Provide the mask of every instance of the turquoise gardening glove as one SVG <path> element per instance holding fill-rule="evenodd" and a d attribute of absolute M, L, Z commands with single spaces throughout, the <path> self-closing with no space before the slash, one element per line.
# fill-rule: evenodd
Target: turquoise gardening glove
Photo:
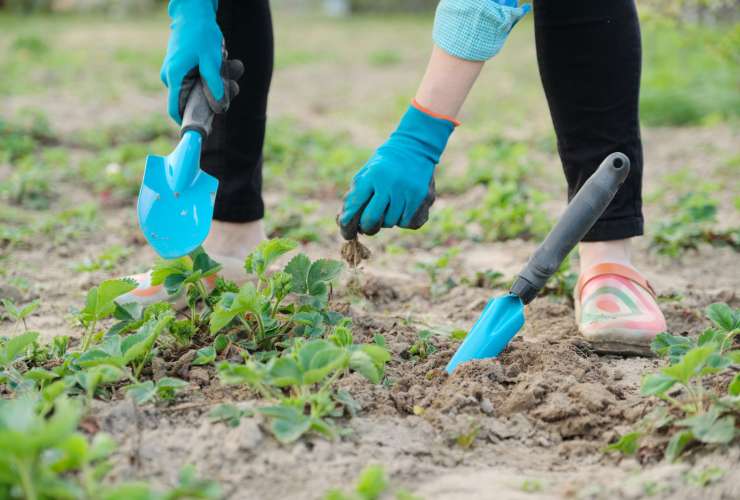
<path fill-rule="evenodd" d="M 517 0 L 441 0 L 436 11 L 433 33 L 434 43 L 449 54 L 462 59 L 476 61 L 485 61 L 496 55 L 502 48 L 510 32 L 520 19 L 532 9 L 530 4 L 519 5 Z"/>
<path fill-rule="evenodd" d="M 405 228 L 418 229 L 427 221 L 429 209 L 435 198 L 433 173 L 455 125 L 452 121 L 432 116 L 411 105 L 403 117 L 397 129 L 375 153 L 365 166 L 354 176 L 352 186 L 344 201 L 343 210 L 338 220 L 342 236 L 348 240 L 354 239 L 358 233 L 373 235 L 383 227 L 399 226 Z"/>
<path fill-rule="evenodd" d="M 242 63 L 236 60 L 228 61 L 223 46 L 223 37 L 216 20 L 217 0 L 169 0 L 168 13 L 172 19 L 171 34 L 160 74 L 162 81 L 169 90 L 168 101 L 168 114 L 179 124 L 182 120 L 182 116 L 188 96 L 199 77 L 203 81 L 206 97 L 212 110 L 217 114 L 227 111 L 231 99 L 238 94 L 239 88 L 236 82 L 241 76 L 244 70 Z"/>

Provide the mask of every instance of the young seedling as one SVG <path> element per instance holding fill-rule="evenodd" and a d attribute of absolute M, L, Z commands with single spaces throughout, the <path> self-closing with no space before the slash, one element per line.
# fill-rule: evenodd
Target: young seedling
<path fill-rule="evenodd" d="M 199 317 L 206 318 L 210 312 L 210 305 L 208 301 L 210 294 L 206 288 L 203 280 L 216 274 L 220 271 L 221 265 L 213 260 L 199 247 L 188 256 L 172 260 L 161 260 L 152 268 L 151 281 L 152 286 L 163 285 L 170 296 L 178 296 L 183 293 L 187 295 L 190 311 L 190 320 L 194 327 L 199 327 Z M 196 314 L 196 306 L 199 301 L 207 306 L 200 316 Z"/>
<path fill-rule="evenodd" d="M 430 282 L 430 291 L 432 298 L 436 298 L 440 297 L 448 292 L 457 285 L 454 279 L 448 275 L 443 278 L 444 271 L 448 269 L 451 261 L 459 254 L 460 250 L 458 247 L 451 247 L 445 251 L 443 255 L 430 263 L 424 262 L 417 262 L 416 267 L 425 272 L 429 278 Z"/>
<path fill-rule="evenodd" d="M 431 354 L 437 351 L 437 347 L 432 344 L 431 339 L 433 335 L 433 332 L 429 330 L 423 330 L 418 333 L 418 338 L 409 348 L 407 352 L 410 358 L 416 360 L 424 360 Z"/>
<path fill-rule="evenodd" d="M 36 311 L 40 305 L 40 301 L 35 300 L 23 306 L 17 306 L 14 301 L 7 299 L 2 299 L 2 304 L 6 313 L 13 322 L 22 322 L 24 330 L 28 330 L 26 319 Z"/>
<path fill-rule="evenodd" d="M 694 444 L 729 444 L 740 434 L 736 428 L 736 420 L 740 415 L 740 376 L 735 372 L 740 364 L 740 352 L 736 340 L 740 332 L 740 311 L 732 309 L 725 304 L 712 304 L 705 312 L 713 325 L 695 339 L 675 336 L 666 333 L 658 335 L 651 346 L 658 356 L 668 357 L 669 365 L 643 378 L 641 389 L 642 395 L 658 397 L 666 405 L 662 414 L 646 425 L 647 431 L 669 427 L 673 432 L 665 451 L 665 458 L 670 461 L 676 461 L 687 447 Z M 615 443 L 607 447 L 606 451 L 617 451 L 627 454 L 635 453 L 645 429 L 638 429 L 623 436 Z M 724 394 L 716 392 L 709 380 L 728 380 Z"/>
<path fill-rule="evenodd" d="M 136 288 L 136 284 L 133 280 L 125 279 L 106 280 L 98 286 L 91 289 L 87 295 L 85 307 L 76 316 L 85 329 L 81 347 L 81 351 L 86 351 L 92 342 L 98 341 L 101 335 L 97 331 L 97 326 L 99 322 L 113 315 L 116 309 L 115 299 L 120 296 Z"/>
<path fill-rule="evenodd" d="M 342 415 L 337 405 L 342 403 L 337 397 L 336 381 L 351 370 L 358 372 L 374 384 L 381 381 L 385 363 L 391 358 L 386 350 L 375 344 L 357 345 L 352 343 L 352 336 L 347 326 L 337 326 L 328 340 L 296 341 L 292 348 L 285 351 L 278 357 L 274 357 L 263 363 L 250 359 L 243 364 L 222 363 L 218 367 L 219 375 L 225 384 L 247 384 L 268 400 L 277 403 L 271 406 L 258 408 L 257 411 L 271 419 L 271 429 L 276 438 L 283 443 L 293 442 L 306 432 L 313 431 L 330 438 L 336 436 L 336 429 L 326 418 Z"/>

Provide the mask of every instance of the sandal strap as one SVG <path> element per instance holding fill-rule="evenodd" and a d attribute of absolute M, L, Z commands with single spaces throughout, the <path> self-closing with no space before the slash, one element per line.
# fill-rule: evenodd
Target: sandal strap
<path fill-rule="evenodd" d="M 582 291 L 587 283 L 600 276 L 609 275 L 616 275 L 627 279 L 637 284 L 646 290 L 653 298 L 657 298 L 657 295 L 650 283 L 640 274 L 631 268 L 618 263 L 602 263 L 591 267 L 585 272 L 580 275 L 575 290 L 575 299 L 580 302 Z"/>

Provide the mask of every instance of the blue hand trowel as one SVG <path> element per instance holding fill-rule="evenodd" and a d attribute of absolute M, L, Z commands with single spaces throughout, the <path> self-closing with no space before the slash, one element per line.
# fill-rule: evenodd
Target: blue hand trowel
<path fill-rule="evenodd" d="M 174 151 L 166 157 L 151 155 L 147 157 L 144 175 L 139 195 L 137 208 L 139 224 L 147 240 L 160 256 L 166 259 L 177 258 L 186 255 L 200 246 L 209 233 L 218 185 L 217 179 L 201 170 L 199 165 L 202 142 L 210 133 L 214 114 L 208 104 L 202 84 L 199 80 L 194 86 L 188 98 L 183 116 L 180 142 Z"/>
<path fill-rule="evenodd" d="M 623 153 L 613 153 L 606 158 L 573 198 L 560 219 L 541 244 L 513 284 L 508 295 L 491 299 L 445 369 L 449 374 L 461 363 L 475 359 L 491 358 L 498 356 L 524 324 L 524 306 L 533 300 L 572 249 L 582 239 L 605 210 L 628 175 L 630 168 L 630 161 Z"/>

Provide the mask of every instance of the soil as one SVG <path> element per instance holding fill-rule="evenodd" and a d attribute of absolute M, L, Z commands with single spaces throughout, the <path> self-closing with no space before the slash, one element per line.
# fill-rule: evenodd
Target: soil
<path fill-rule="evenodd" d="M 311 435 L 292 445 L 280 445 L 269 435 L 260 416 L 243 419 L 238 428 L 208 421 L 207 412 L 224 401 L 251 407 L 260 404 L 248 391 L 223 387 L 209 368 L 187 368 L 189 354 L 164 366 L 154 367 L 155 374 L 175 374 L 191 382 L 173 404 L 136 407 L 128 400 L 96 401 L 85 427 L 110 433 L 120 444 L 111 478 L 144 479 L 171 486 L 182 466 L 193 463 L 201 475 L 220 482 L 228 499 L 317 499 L 330 487 L 348 487 L 368 463 L 382 463 L 394 483 L 426 499 L 610 498 L 740 498 L 740 446 L 694 450 L 679 465 L 662 463 L 649 443 L 634 459 L 603 454 L 602 448 L 651 411 L 656 401 L 638 396 L 641 375 L 660 366 L 660 360 L 641 357 L 600 356 L 579 336 L 568 298 L 540 297 L 526 308 L 527 325 L 499 359 L 468 363 L 449 376 L 443 370 L 457 344 L 448 335 L 452 329 L 468 330 L 495 290 L 459 284 L 442 295 L 432 293 L 428 277 L 412 264 L 441 256 L 445 249 L 410 245 L 404 254 L 388 252 L 388 239 L 364 238 L 373 255 L 345 274 L 335 291 L 332 305 L 353 317 L 355 339 L 365 342 L 382 333 L 393 356 L 387 371 L 389 383 L 373 386 L 353 375 L 340 382 L 362 406 L 356 417 L 341 422 L 349 433 L 333 442 Z M 105 278 L 146 270 L 155 257 L 137 230 L 133 202 L 122 206 L 102 204 L 100 231 L 69 240 L 38 239 L 33 245 L 11 251 L 0 295 L 22 301 L 41 298 L 41 307 L 27 323 L 45 337 L 80 334 L 69 313 L 83 304 L 86 291 Z M 636 265 L 644 271 L 661 297 L 661 304 L 672 334 L 698 335 L 707 325 L 702 310 L 719 300 L 740 307 L 740 268 L 736 251 L 704 247 L 679 259 L 658 259 L 644 240 L 635 247 Z M 408 68 L 427 57 L 421 52 L 397 68 L 370 73 L 363 67 L 347 66 L 343 80 L 319 77 L 326 69 L 322 64 L 278 70 L 273 87 L 271 118 L 291 111 L 309 126 L 330 127 L 347 111 L 347 103 L 371 101 L 381 86 L 410 87 L 419 77 Z M 646 151 L 645 193 L 654 193 L 664 175 L 683 165 L 711 178 L 728 157 L 738 156 L 739 132 L 722 124 L 695 129 L 648 129 L 643 132 Z M 450 266 L 456 277 L 491 268 L 511 278 L 526 261 L 537 243 L 517 240 L 499 243 L 460 242 L 460 256 Z M 82 103 L 49 97 L 47 109 L 54 131 L 90 125 Z M 81 274 L 72 270 L 73 263 L 95 256 L 113 244 L 131 248 L 132 252 L 118 268 Z M 161 109 L 163 97 L 122 96 L 127 104 L 116 110 L 118 121 Z M 352 116 L 342 125 L 361 146 L 374 147 L 383 136 L 376 129 L 362 126 L 367 116 Z M 422 361 L 408 356 L 408 349 L 422 329 L 432 329 L 435 352 Z M 310 256 L 339 258 L 339 234 L 302 246 Z M 59 198 L 76 204 L 96 198 L 83 187 L 69 180 L 58 185 Z M 712 466 L 725 470 L 722 478 L 701 489 L 686 481 L 690 473 Z M 462 132 L 450 151 L 449 164 L 461 163 L 465 148 L 476 136 Z M 736 193 L 726 190 L 720 215 L 724 222 L 737 225 L 737 212 L 728 207 Z M 336 214 L 340 201 L 327 197 L 316 199 L 319 214 Z M 279 205 L 284 193 L 275 185 L 265 195 L 269 211 Z M 549 120 L 541 110 L 534 118 L 539 130 L 549 128 Z M 648 221 L 660 216 L 660 205 L 646 203 Z M 437 204 L 450 206 L 461 199 L 442 195 Z M 0 322 L 2 335 L 18 332 L 9 322 Z M 9 109 L 22 109 L 24 100 L 9 98 Z M 295 85 L 295 81 L 320 81 L 331 85 Z M 561 179 L 552 189 L 558 200 L 563 191 Z M 546 110 L 542 98 L 530 105 L 535 109 Z M 540 183 L 561 175 L 555 168 Z M 68 119 L 77 107 L 81 120 Z M 373 119 L 391 120 L 368 111 Z M 554 153 L 545 160 L 556 166 Z"/>

